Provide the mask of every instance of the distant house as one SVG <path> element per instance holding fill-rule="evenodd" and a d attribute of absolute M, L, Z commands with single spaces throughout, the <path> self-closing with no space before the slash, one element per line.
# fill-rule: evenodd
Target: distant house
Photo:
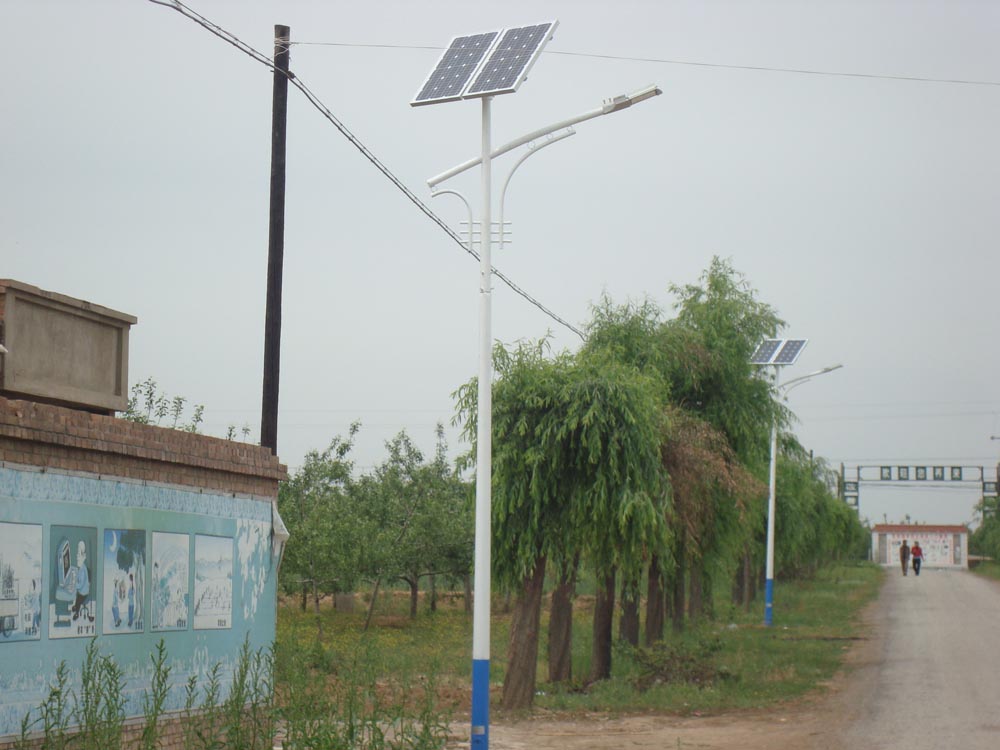
<path fill-rule="evenodd" d="M 904 539 L 911 548 L 914 542 L 918 541 L 923 551 L 925 568 L 967 568 L 968 528 L 962 525 L 883 524 L 878 524 L 872 530 L 871 556 L 874 561 L 883 565 L 899 565 L 899 551 Z"/>

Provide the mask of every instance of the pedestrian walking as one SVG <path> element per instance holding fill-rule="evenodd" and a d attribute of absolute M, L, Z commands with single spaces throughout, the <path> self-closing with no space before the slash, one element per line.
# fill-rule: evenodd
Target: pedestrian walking
<path fill-rule="evenodd" d="M 915 541 L 911 549 L 912 564 L 915 575 L 919 576 L 922 565 L 923 553 L 918 541 Z"/>
<path fill-rule="evenodd" d="M 903 575 L 906 577 L 910 560 L 911 550 L 907 543 L 907 540 L 904 539 L 900 551 L 900 561 Z"/>

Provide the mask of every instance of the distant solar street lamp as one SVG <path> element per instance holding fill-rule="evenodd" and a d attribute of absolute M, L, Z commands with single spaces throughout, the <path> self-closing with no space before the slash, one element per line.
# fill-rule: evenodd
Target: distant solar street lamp
<path fill-rule="evenodd" d="M 481 155 L 427 181 L 432 189 L 448 178 L 481 164 L 482 197 L 479 289 L 480 293 L 479 372 L 478 382 L 474 576 L 471 745 L 476 750 L 489 748 L 489 703 L 491 519 L 492 347 L 491 321 L 492 179 L 492 159 L 516 148 L 588 119 L 619 111 L 662 92 L 654 85 L 631 94 L 612 98 L 597 109 L 532 132 L 495 150 L 491 143 L 491 104 L 493 96 L 516 92 L 558 25 L 558 20 L 540 24 L 454 37 L 410 104 L 416 106 L 479 98 L 482 104 L 481 133 Z M 531 148 L 529 153 L 573 133 L 568 132 Z M 466 201 L 469 212 L 469 247 L 472 247 L 473 224 L 470 204 Z M 514 165 L 511 175 L 523 161 L 526 155 Z M 450 190 L 434 193 L 445 193 L 461 195 Z"/>
<path fill-rule="evenodd" d="M 775 388 L 785 394 L 793 388 L 815 377 L 842 368 L 840 364 L 824 368 L 779 384 L 780 371 L 781 367 L 792 365 L 796 362 L 808 339 L 766 339 L 760 343 L 750 359 L 750 364 L 758 366 L 774 366 Z M 765 611 L 764 624 L 770 627 L 773 623 L 775 521 L 777 432 L 777 417 L 772 420 L 770 439 L 768 517 L 767 522 L 765 602 Z"/>

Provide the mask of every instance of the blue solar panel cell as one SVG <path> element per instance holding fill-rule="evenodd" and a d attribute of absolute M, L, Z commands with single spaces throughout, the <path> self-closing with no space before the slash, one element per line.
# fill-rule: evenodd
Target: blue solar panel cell
<path fill-rule="evenodd" d="M 751 357 L 750 364 L 763 365 L 770 364 L 773 357 L 779 346 L 783 343 L 783 339 L 764 339 L 759 345 Z"/>
<path fill-rule="evenodd" d="M 555 25 L 551 22 L 506 30 L 465 93 L 465 97 L 478 97 L 514 92 L 526 76 L 528 71 L 548 39 Z"/>
<path fill-rule="evenodd" d="M 773 360 L 773 364 L 786 365 L 793 364 L 801 352 L 807 341 L 803 339 L 788 339 Z"/>
<path fill-rule="evenodd" d="M 468 84 L 492 48 L 500 34 L 499 30 L 485 33 L 456 37 L 451 43 L 412 101 L 411 105 L 429 104 L 460 99 Z"/>

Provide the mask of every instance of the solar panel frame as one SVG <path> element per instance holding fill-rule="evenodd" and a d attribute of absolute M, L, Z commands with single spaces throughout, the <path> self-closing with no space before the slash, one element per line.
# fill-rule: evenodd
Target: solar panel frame
<path fill-rule="evenodd" d="M 775 355 L 772 360 L 772 364 L 779 365 L 791 365 L 796 361 L 807 343 L 809 339 L 787 339 L 781 348 Z"/>
<path fill-rule="evenodd" d="M 558 19 L 537 24 L 504 29 L 490 53 L 466 88 L 463 98 L 479 98 L 514 92 L 527 77 L 532 67 L 539 57 L 545 45 L 552 37 L 558 25 Z M 517 44 L 521 44 L 521 50 L 516 49 Z"/>
<path fill-rule="evenodd" d="M 483 64 L 503 35 L 504 29 L 453 37 L 449 44 L 428 76 L 424 79 L 410 103 L 412 107 L 461 100 L 464 92 L 480 70 Z M 462 66 L 462 70 L 452 70 L 458 63 Z"/>
<path fill-rule="evenodd" d="M 770 364 L 775 354 L 780 348 L 784 342 L 784 339 L 764 339 L 751 356 L 750 363 L 756 365 L 765 365 Z"/>

